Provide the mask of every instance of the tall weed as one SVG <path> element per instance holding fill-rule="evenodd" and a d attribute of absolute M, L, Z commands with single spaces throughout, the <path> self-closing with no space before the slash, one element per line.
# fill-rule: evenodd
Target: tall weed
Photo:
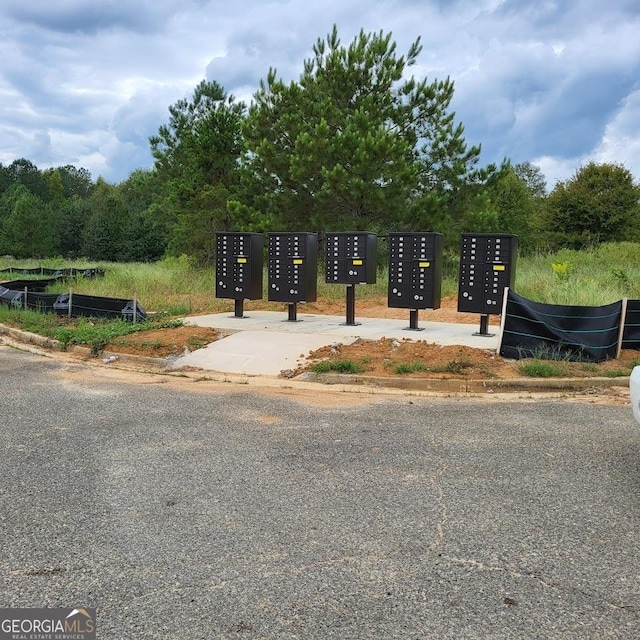
<path fill-rule="evenodd" d="M 71 262 L 58 258 L 38 262 L 0 258 L 0 268 L 45 266 L 53 268 L 68 267 L 86 268 L 96 266 L 105 270 L 105 277 L 86 280 L 82 278 L 57 283 L 51 292 L 67 292 L 71 289 L 77 293 L 110 297 L 131 298 L 135 297 L 147 312 L 163 312 L 174 315 L 223 312 L 233 308 L 233 301 L 215 298 L 215 269 L 199 267 L 185 255 L 175 258 L 166 258 L 155 263 L 94 263 L 86 259 Z M 569 250 L 520 256 L 516 264 L 514 289 L 518 294 L 535 301 L 551 304 L 593 306 L 605 305 L 623 298 L 640 299 L 640 243 L 622 242 L 603 244 L 596 248 L 582 251 Z M 448 252 L 443 259 L 442 297 L 457 295 L 458 257 Z M 376 284 L 357 285 L 357 300 L 376 299 L 387 296 L 388 269 L 384 266 L 379 270 Z M 323 300 L 342 300 L 345 296 L 345 285 L 325 284 L 323 264 L 321 259 L 318 265 L 318 299 Z M 258 304 L 268 307 L 267 278 L 266 270 L 263 279 L 263 301 Z M 560 278 L 553 265 L 571 265 Z"/>

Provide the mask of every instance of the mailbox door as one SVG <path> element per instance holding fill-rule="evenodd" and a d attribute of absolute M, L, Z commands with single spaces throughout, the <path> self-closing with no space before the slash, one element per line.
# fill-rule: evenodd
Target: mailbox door
<path fill-rule="evenodd" d="M 268 300 L 288 303 L 316 301 L 317 297 L 317 238 L 316 234 L 300 233 L 275 233 L 269 235 Z"/>
<path fill-rule="evenodd" d="M 517 253 L 517 237 L 512 235 L 470 234 L 463 234 L 461 244 L 460 271 L 458 301 L 458 311 L 486 314 L 500 314 L 505 287 L 512 287 L 515 280 L 515 265 Z"/>
<path fill-rule="evenodd" d="M 263 245 L 262 234 L 222 233 L 216 237 L 216 297 L 240 300 L 245 299 L 258 299 L 262 297 Z"/>
<path fill-rule="evenodd" d="M 376 279 L 377 255 L 377 239 L 375 234 L 356 232 L 358 233 L 335 233 L 327 234 L 326 241 L 325 279 L 327 283 L 346 284 L 375 283 Z"/>
<path fill-rule="evenodd" d="M 408 233 L 406 234 L 389 234 L 389 270 L 388 303 L 389 307 L 416 309 L 439 308 L 441 295 L 442 233 Z"/>

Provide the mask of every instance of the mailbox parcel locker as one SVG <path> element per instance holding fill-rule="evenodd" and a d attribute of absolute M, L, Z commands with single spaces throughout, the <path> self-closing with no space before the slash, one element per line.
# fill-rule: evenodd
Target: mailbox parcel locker
<path fill-rule="evenodd" d="M 269 235 L 268 252 L 268 300 L 287 303 L 312 302 L 317 300 L 317 235 L 312 233 L 273 233 Z"/>
<path fill-rule="evenodd" d="M 325 253 L 326 258 L 325 267 L 325 279 L 326 283 L 351 285 L 358 284 L 372 284 L 376 282 L 377 255 L 377 234 L 362 232 L 340 232 L 338 233 L 327 233 L 325 239 L 326 244 Z"/>
<path fill-rule="evenodd" d="M 515 271 L 517 251 L 517 236 L 510 235 L 480 234 L 462 233 L 459 277 L 458 312 L 469 312 L 487 315 L 501 313 L 504 287 L 513 287 L 515 280 Z"/>
<path fill-rule="evenodd" d="M 264 239 L 263 234 L 255 233 L 219 233 L 216 239 L 216 297 L 240 300 L 248 299 L 253 300 L 262 298 L 263 277 L 263 251 Z"/>
<path fill-rule="evenodd" d="M 443 235 L 438 233 L 391 233 L 388 238 L 389 256 L 388 306 L 395 308 L 422 309 L 439 309 L 441 301 Z"/>

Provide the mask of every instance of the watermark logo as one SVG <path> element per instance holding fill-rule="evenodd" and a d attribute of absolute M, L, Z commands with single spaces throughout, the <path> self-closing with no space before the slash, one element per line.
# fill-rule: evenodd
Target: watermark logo
<path fill-rule="evenodd" d="M 95 609 L 89 608 L 2 608 L 0 612 L 0 640 L 96 640 Z"/>

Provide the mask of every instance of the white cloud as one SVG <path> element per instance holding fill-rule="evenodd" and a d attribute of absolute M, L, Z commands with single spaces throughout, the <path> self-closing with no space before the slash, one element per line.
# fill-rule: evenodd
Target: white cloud
<path fill-rule="evenodd" d="M 578 169 L 590 162 L 619 164 L 629 170 L 635 177 L 637 182 L 640 182 L 640 89 L 632 92 L 621 104 L 619 109 L 605 126 L 603 135 L 598 145 L 587 153 L 571 158 L 558 158 L 543 156 L 532 161 L 540 167 L 547 177 L 548 187 L 552 189 L 556 182 L 568 180 L 573 177 Z"/>
<path fill-rule="evenodd" d="M 79 0 L 4 0 L 0 23 L 0 159 L 4 164 L 23 156 L 40 166 L 75 163 L 116 182 L 126 178 L 134 168 L 151 165 L 148 139 L 167 118 L 169 106 L 189 94 L 204 77 L 215 80 L 240 99 L 248 101 L 271 66 L 286 80 L 297 78 L 318 37 L 323 38 L 336 22 L 345 45 L 361 30 L 392 32 L 400 55 L 421 35 L 424 52 L 409 73 L 432 80 L 450 76 L 456 84 L 453 108 L 471 144 L 483 143 L 483 161 L 499 161 L 506 155 L 516 162 L 539 162 L 551 186 L 556 179 L 567 179 L 586 158 L 621 162 L 640 177 L 637 158 L 640 129 L 637 79 L 640 75 L 640 8 L 634 0 L 581 0 L 571 3 L 542 0 L 397 0 L 373 3 L 368 0 L 328 0 L 318 3 L 282 0 L 224 3 L 195 0 L 141 0 L 134 2 Z"/>

